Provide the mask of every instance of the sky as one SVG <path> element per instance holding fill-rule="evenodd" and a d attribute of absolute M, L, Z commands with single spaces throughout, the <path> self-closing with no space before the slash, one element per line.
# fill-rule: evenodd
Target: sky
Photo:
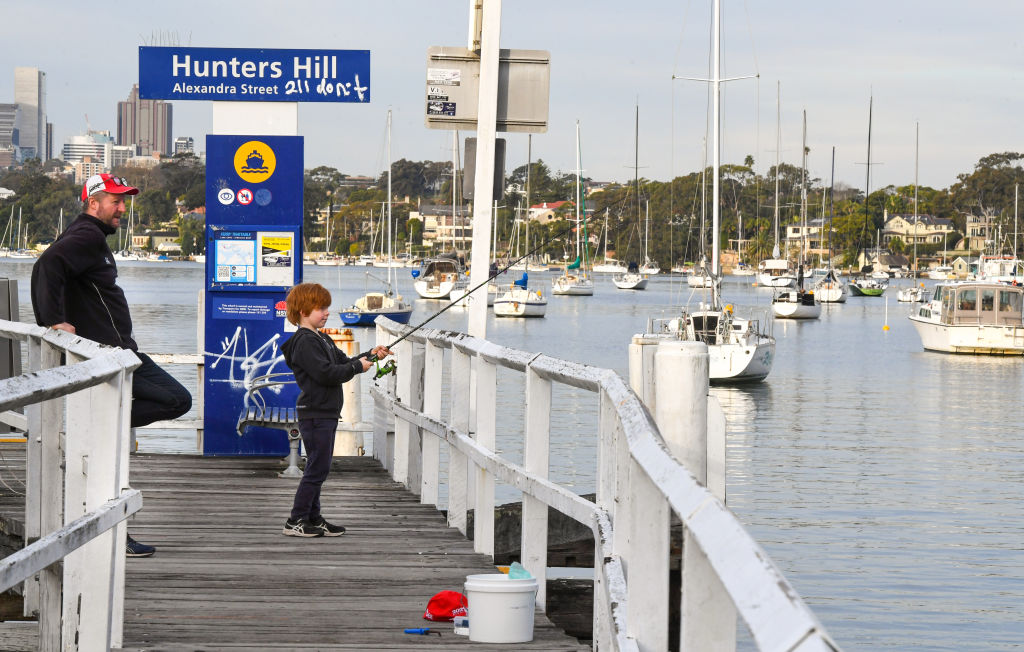
<path fill-rule="evenodd" d="M 845 2 L 812 0 L 723 0 L 722 57 L 724 77 L 758 76 L 722 85 L 722 163 L 742 164 L 748 154 L 761 174 L 775 163 L 777 128 L 781 134 L 781 161 L 800 166 L 802 113 L 806 111 L 809 176 L 829 184 L 835 147 L 835 183 L 865 189 L 869 102 L 873 96 L 870 188 L 914 184 L 916 168 L 919 185 L 945 189 L 990 153 L 1024 150 L 1024 59 L 1019 26 L 1024 24 L 1024 3 L 1013 1 L 902 0 Z M 35 66 L 47 73 L 47 111 L 58 151 L 66 138 L 91 128 L 116 131 L 116 108 L 137 81 L 139 45 L 171 45 L 199 47 L 351 49 L 371 51 L 370 104 L 311 103 L 299 105 L 299 134 L 305 137 L 305 167 L 328 165 L 350 175 L 377 175 L 386 168 L 385 125 L 387 109 L 393 110 L 393 159 L 450 161 L 452 132 L 425 127 L 426 50 L 431 46 L 466 47 L 469 19 L 469 0 L 363 0 L 300 0 L 233 3 L 188 0 L 103 7 L 64 0 L 0 0 L 0 13 L 9 27 L 0 41 L 0 102 L 12 102 L 15 66 Z M 605 0 L 503 0 L 500 47 L 550 51 L 551 77 L 548 131 L 532 137 L 532 160 L 542 159 L 553 171 L 572 172 L 576 166 L 575 122 L 579 120 L 582 167 L 585 176 L 602 181 L 629 181 L 634 175 L 664 181 L 711 163 L 708 84 L 672 78 L 709 76 L 711 0 L 612 2 Z M 192 136 L 201 151 L 212 128 L 211 103 L 174 101 L 173 137 Z M 527 135 L 506 133 L 508 172 L 527 163 Z M 639 133 L 635 143 L 635 111 L 639 112 Z"/>

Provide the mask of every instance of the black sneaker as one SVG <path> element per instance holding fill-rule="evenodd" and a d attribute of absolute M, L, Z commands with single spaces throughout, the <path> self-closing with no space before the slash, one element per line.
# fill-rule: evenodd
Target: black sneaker
<path fill-rule="evenodd" d="M 342 526 L 330 524 L 321 516 L 309 521 L 312 526 L 321 530 L 324 536 L 330 537 L 343 535 L 347 530 Z"/>
<path fill-rule="evenodd" d="M 324 536 L 324 530 L 315 526 L 305 519 L 288 519 L 281 533 L 287 536 L 306 537 L 319 537 Z"/>
<path fill-rule="evenodd" d="M 156 548 L 136 541 L 131 537 L 127 535 L 126 542 L 126 557 L 150 557 L 155 553 Z"/>

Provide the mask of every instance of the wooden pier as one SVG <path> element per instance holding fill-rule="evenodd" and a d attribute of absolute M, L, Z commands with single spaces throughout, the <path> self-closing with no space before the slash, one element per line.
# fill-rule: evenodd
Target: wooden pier
<path fill-rule="evenodd" d="M 392 481 L 377 461 L 367 457 L 337 457 L 321 498 L 325 518 L 348 528 L 344 537 L 305 539 L 285 537 L 280 532 L 290 509 L 296 480 L 277 478 L 283 462 L 264 458 L 206 458 L 198 456 L 137 454 L 131 458 L 131 485 L 144 493 L 144 509 L 129 522 L 129 532 L 140 541 L 159 547 L 155 557 L 127 560 L 123 649 L 128 650 L 300 649 L 381 650 L 471 647 L 480 650 L 507 650 L 509 646 L 474 643 L 453 633 L 451 623 L 431 623 L 421 618 L 430 597 L 441 589 L 460 590 L 467 574 L 497 572 L 487 556 L 473 552 L 473 543 L 445 524 L 444 516 Z M 577 650 L 590 648 L 560 631 L 540 612 L 536 613 L 534 642 L 514 646 L 518 649 Z M 407 635 L 404 628 L 435 627 L 442 635 Z M 5 445 L 7 462 L 25 458 Z"/>

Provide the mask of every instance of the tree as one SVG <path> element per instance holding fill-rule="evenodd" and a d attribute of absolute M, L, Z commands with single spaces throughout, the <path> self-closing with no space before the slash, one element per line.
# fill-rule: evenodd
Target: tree
<path fill-rule="evenodd" d="M 888 244 L 888 248 L 892 253 L 897 254 L 903 254 L 906 250 L 906 246 L 904 242 L 901 238 L 897 236 L 891 239 Z"/>

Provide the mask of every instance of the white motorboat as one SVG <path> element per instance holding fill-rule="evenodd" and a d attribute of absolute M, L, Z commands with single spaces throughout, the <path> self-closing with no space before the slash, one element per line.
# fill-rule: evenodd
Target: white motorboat
<path fill-rule="evenodd" d="M 468 284 L 468 280 L 457 259 L 451 255 L 428 259 L 423 270 L 414 269 L 410 272 L 414 279 L 414 289 L 420 297 L 428 299 L 449 299 L 452 289 L 465 288 Z"/>
<path fill-rule="evenodd" d="M 961 354 L 986 355 L 1024 355 L 1024 287 L 994 282 L 972 281 L 941 283 L 936 285 L 930 300 L 908 317 L 920 336 L 924 350 Z"/>
<path fill-rule="evenodd" d="M 693 273 L 687 276 L 686 281 L 689 288 L 711 288 L 714 284 L 714 279 L 707 273 L 702 271 L 697 273 Z"/>
<path fill-rule="evenodd" d="M 927 274 L 930 279 L 937 280 L 948 280 L 954 278 L 954 271 L 952 267 L 947 265 L 940 265 L 929 270 Z"/>
<path fill-rule="evenodd" d="M 761 261 L 758 266 L 757 281 L 759 286 L 766 287 L 779 288 L 794 287 L 796 283 L 796 275 L 790 270 L 789 261 L 785 259 L 774 258 Z"/>
<path fill-rule="evenodd" d="M 511 284 L 507 290 L 498 294 L 494 301 L 493 307 L 495 316 L 502 317 L 543 317 L 546 311 L 547 299 L 541 290 L 528 287 L 528 275 L 524 273 L 521 278 Z"/>

